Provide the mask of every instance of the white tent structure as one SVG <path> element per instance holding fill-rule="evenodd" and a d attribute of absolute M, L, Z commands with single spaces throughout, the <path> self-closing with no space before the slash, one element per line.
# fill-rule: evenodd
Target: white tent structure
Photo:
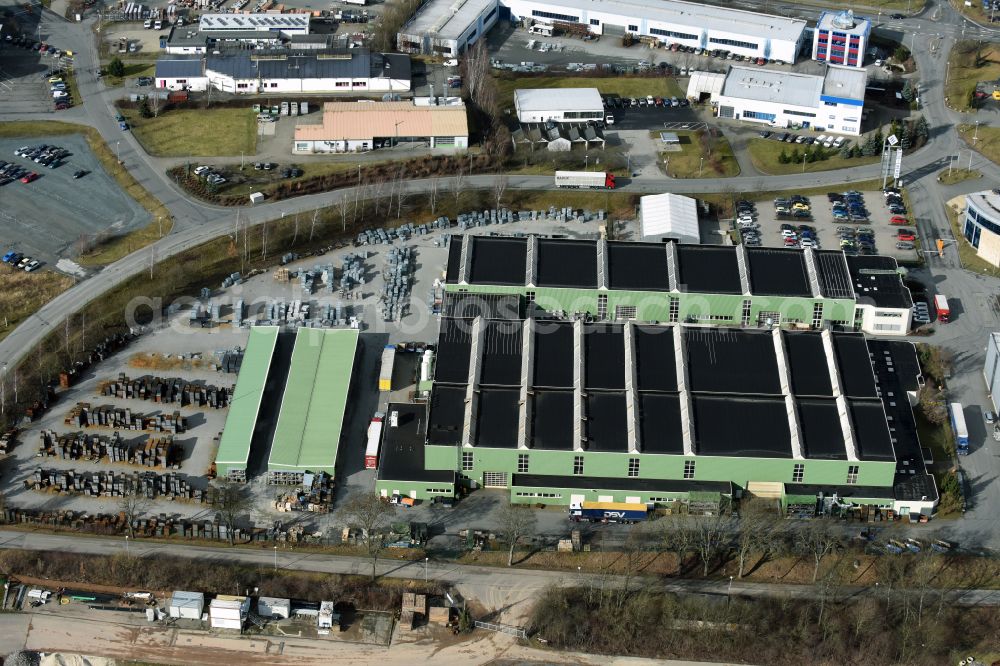
<path fill-rule="evenodd" d="M 698 99 L 703 95 L 709 96 L 713 99 L 717 98 L 721 93 L 726 76 L 724 73 L 719 73 L 699 71 L 695 71 L 691 73 L 687 90 L 687 97 L 693 99 Z"/>
<path fill-rule="evenodd" d="M 696 200 L 692 198 L 670 193 L 643 196 L 640 200 L 640 227 L 642 239 L 646 241 L 660 241 L 666 239 L 675 239 L 680 242 L 696 244 L 700 243 L 700 238 Z"/>
<path fill-rule="evenodd" d="M 178 591 L 174 591 L 169 603 L 168 610 L 170 618 L 180 618 L 197 620 L 201 619 L 204 609 L 204 594 L 200 592 Z"/>

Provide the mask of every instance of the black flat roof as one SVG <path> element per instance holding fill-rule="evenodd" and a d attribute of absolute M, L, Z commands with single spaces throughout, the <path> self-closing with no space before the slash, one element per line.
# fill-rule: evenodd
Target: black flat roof
<path fill-rule="evenodd" d="M 817 277 L 820 284 L 821 292 L 828 298 L 853 299 L 852 283 L 845 259 L 846 255 L 841 251 L 829 250 L 815 252 L 816 261 Z"/>
<path fill-rule="evenodd" d="M 821 492 L 826 498 L 835 493 L 838 497 L 850 500 L 852 498 L 893 498 L 893 488 L 888 486 L 829 485 L 785 483 L 785 493 L 791 495 L 809 495 L 818 496 Z"/>
<path fill-rule="evenodd" d="M 667 263 L 667 249 L 665 244 L 622 242 L 607 242 L 608 279 L 608 288 L 617 290 L 662 291 L 669 291 L 669 273 Z"/>
<path fill-rule="evenodd" d="M 751 398 L 732 396 L 712 396 L 696 394 L 691 396 L 693 408 L 695 451 L 700 455 L 735 456 L 773 458 L 790 458 L 792 454 L 788 421 L 784 398 Z"/>
<path fill-rule="evenodd" d="M 534 371 L 532 381 L 532 386 L 563 388 L 572 388 L 574 383 L 573 361 L 574 353 L 573 323 L 563 322 L 550 322 L 536 321 L 533 337 L 534 351 Z"/>
<path fill-rule="evenodd" d="M 574 417 L 573 401 L 574 397 L 573 391 L 559 391 L 535 390 L 534 395 L 532 433 L 532 448 L 569 451 L 574 449 L 573 437 L 574 433 L 573 421 Z"/>
<path fill-rule="evenodd" d="M 859 458 L 871 461 L 887 461 L 891 462 L 895 460 L 894 451 L 883 406 L 880 400 L 848 400 L 849 409 L 853 423 Z"/>
<path fill-rule="evenodd" d="M 536 251 L 537 264 L 536 269 L 535 284 L 540 287 L 597 288 L 597 247 L 593 241 L 585 241 L 538 239 Z"/>
<path fill-rule="evenodd" d="M 685 336 L 688 370 L 688 390 L 699 392 L 776 395 L 781 393 L 774 343 L 770 331 L 707 327 L 685 327 L 683 331 Z"/>
<path fill-rule="evenodd" d="M 841 378 L 841 390 L 845 396 L 859 398 L 874 398 L 878 397 L 871 360 L 865 338 L 862 334 L 836 333 L 833 336 L 833 344 Z"/>
<path fill-rule="evenodd" d="M 473 284 L 512 285 L 524 286 L 526 277 L 527 238 L 476 236 L 467 236 L 466 242 L 471 242 L 470 276 L 469 281 Z"/>
<path fill-rule="evenodd" d="M 456 472 L 449 470 L 426 470 L 424 460 L 424 445 L 428 420 L 426 405 L 417 403 L 389 403 L 388 413 L 398 412 L 398 426 L 388 428 L 388 423 L 384 423 L 378 473 L 378 479 L 383 480 L 414 481 L 455 483 Z"/>
<path fill-rule="evenodd" d="M 638 397 L 638 406 L 640 414 L 640 422 L 641 448 L 644 453 L 654 453 L 684 455 L 679 398 L 678 394 L 656 393 L 641 393 Z"/>
<path fill-rule="evenodd" d="M 492 388 L 480 390 L 477 414 L 476 438 L 475 445 L 494 448 L 516 448 L 519 423 L 519 402 L 520 390 L 515 388 Z"/>
<path fill-rule="evenodd" d="M 471 349 L 471 334 L 473 326 L 473 319 L 462 319 L 442 318 L 438 342 L 437 355 L 435 362 L 435 381 L 449 383 L 468 383 L 469 369 Z"/>
<path fill-rule="evenodd" d="M 913 305 L 910 292 L 903 284 L 901 278 L 897 272 L 898 266 L 894 258 L 880 255 L 860 255 L 846 257 L 858 303 L 863 304 L 870 303 L 877 307 L 894 308 L 909 308 Z"/>
<path fill-rule="evenodd" d="M 746 248 L 751 293 L 757 295 L 813 296 L 802 250 L 777 248 Z"/>
<path fill-rule="evenodd" d="M 466 237 L 462 235 L 451 236 L 448 254 L 446 270 L 446 281 L 449 283 L 459 283 L 461 266 L 461 254 L 464 241 Z"/>
<path fill-rule="evenodd" d="M 428 432 L 428 442 L 432 444 L 453 445 L 461 442 L 464 423 L 466 386 L 446 386 L 439 384 L 434 384 L 431 393 Z"/>
<path fill-rule="evenodd" d="M 810 398 L 797 400 L 797 406 L 800 428 L 802 435 L 803 455 L 810 459 L 847 460 L 842 427 L 836 403 L 834 399 L 822 399 Z"/>
<path fill-rule="evenodd" d="M 493 320 L 483 322 L 484 331 L 481 355 L 480 385 L 520 386 L 521 380 L 522 337 L 522 322 Z"/>
<path fill-rule="evenodd" d="M 625 394 L 621 392 L 592 392 L 587 395 L 585 400 L 586 416 L 586 437 L 588 441 L 588 449 L 593 451 L 614 452 L 624 453 L 628 451 L 628 444 Z"/>
<path fill-rule="evenodd" d="M 523 318 L 520 296 L 511 294 L 494 294 L 467 292 L 445 291 L 442 309 L 442 315 L 446 317 L 465 318 L 470 319 L 479 316 L 489 319 L 519 320 Z"/>
<path fill-rule="evenodd" d="M 623 326 L 586 325 L 583 332 L 584 350 L 585 388 L 620 390 L 625 388 L 625 355 Z"/>
<path fill-rule="evenodd" d="M 510 485 L 518 487 L 573 488 L 603 490 L 613 490 L 678 493 L 689 492 L 715 492 L 725 495 L 732 495 L 732 483 L 722 482 L 687 480 L 667 480 L 653 479 L 557 475 L 513 474 Z"/>
<path fill-rule="evenodd" d="M 907 341 L 897 341 L 870 339 L 867 344 L 876 361 L 887 363 L 887 358 L 892 360 L 893 373 L 901 388 L 906 391 L 915 391 L 919 389 L 922 373 L 914 344 Z"/>
<path fill-rule="evenodd" d="M 636 349 L 635 360 L 638 382 L 638 391 L 677 391 L 677 376 L 674 349 L 673 327 L 655 326 L 635 326 L 632 331 Z"/>
<path fill-rule="evenodd" d="M 693 245 L 677 244 L 679 290 L 686 292 L 697 293 L 742 294 L 742 289 L 735 247 Z"/>
<path fill-rule="evenodd" d="M 788 359 L 793 394 L 797 396 L 832 396 L 832 388 L 829 368 L 821 334 L 814 332 L 801 332 L 783 331 L 783 336 Z"/>

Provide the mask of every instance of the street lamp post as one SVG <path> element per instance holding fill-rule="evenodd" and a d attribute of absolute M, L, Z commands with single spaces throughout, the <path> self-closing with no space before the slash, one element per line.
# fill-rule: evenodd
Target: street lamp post
<path fill-rule="evenodd" d="M 120 141 L 116 141 L 116 157 L 119 164 L 121 163 L 120 154 Z"/>
<path fill-rule="evenodd" d="M 727 611 L 729 607 L 731 600 L 731 590 L 734 577 L 730 574 L 727 592 Z"/>
<path fill-rule="evenodd" d="M 425 557 L 425 585 L 428 581 L 428 569 L 429 557 Z"/>
<path fill-rule="evenodd" d="M 700 159 L 699 174 L 699 178 L 700 176 L 701 178 L 703 169 L 704 157 L 701 157 Z"/>
<path fill-rule="evenodd" d="M 127 535 L 126 534 L 125 539 L 126 554 L 128 557 L 129 553 L 129 536 Z"/>
<path fill-rule="evenodd" d="M 807 159 L 807 155 L 805 152 L 803 155 L 802 168 L 802 172 L 804 173 L 805 171 Z"/>
<path fill-rule="evenodd" d="M 277 548 L 276 544 L 273 548 L 274 558 L 274 570 L 277 571 Z"/>

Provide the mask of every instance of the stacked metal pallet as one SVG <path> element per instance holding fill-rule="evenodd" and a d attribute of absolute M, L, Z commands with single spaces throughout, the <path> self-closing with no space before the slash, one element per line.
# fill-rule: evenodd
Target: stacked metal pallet
<path fill-rule="evenodd" d="M 211 385 L 191 384 L 180 378 L 163 378 L 147 376 L 132 380 L 122 372 L 116 381 L 106 382 L 100 393 L 105 396 L 128 399 L 150 400 L 154 402 L 170 404 L 179 403 L 182 407 L 190 405 L 222 408 L 228 406 L 233 388 L 221 388 Z"/>
<path fill-rule="evenodd" d="M 25 488 L 35 490 L 45 490 L 53 488 L 61 492 L 80 494 L 96 497 L 119 497 L 135 493 L 149 499 L 163 498 L 173 500 L 185 500 L 190 499 L 200 503 L 214 504 L 214 492 L 193 488 L 184 476 L 172 473 L 160 474 L 153 472 L 140 472 L 124 473 L 111 471 L 89 472 L 78 472 L 74 470 L 61 470 L 36 468 L 32 477 L 24 481 Z"/>
<path fill-rule="evenodd" d="M 106 427 L 137 431 L 147 431 L 176 433 L 183 433 L 186 429 L 186 418 L 177 412 L 145 416 L 128 408 L 122 408 L 106 405 L 93 407 L 88 403 L 81 402 L 72 408 L 65 420 L 65 424 L 74 427 Z"/>
<path fill-rule="evenodd" d="M 411 276 L 413 269 L 415 253 L 411 247 L 403 246 L 391 249 L 386 256 L 386 265 L 382 272 L 384 284 L 380 307 L 385 321 L 399 321 L 408 308 L 411 285 Z"/>
<path fill-rule="evenodd" d="M 351 253 L 344 255 L 342 262 L 340 285 L 340 293 L 342 296 L 357 286 L 365 283 L 365 261 L 367 257 L 366 253 Z"/>
<path fill-rule="evenodd" d="M 18 431 L 15 429 L 10 429 L 0 434 L 0 454 L 5 454 L 10 452 L 16 444 Z"/>
<path fill-rule="evenodd" d="M 79 433 L 60 434 L 44 429 L 40 434 L 39 457 L 58 457 L 65 460 L 84 460 L 97 461 L 106 458 L 112 463 L 136 464 L 141 466 L 179 469 L 182 448 L 174 442 L 172 437 L 149 437 L 141 443 L 128 443 L 117 432 L 109 437 Z"/>

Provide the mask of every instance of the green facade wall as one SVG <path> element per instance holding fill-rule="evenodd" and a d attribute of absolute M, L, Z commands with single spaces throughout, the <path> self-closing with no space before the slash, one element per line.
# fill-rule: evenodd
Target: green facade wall
<path fill-rule="evenodd" d="M 826 485 L 845 485 L 849 466 L 856 465 L 860 468 L 857 481 L 859 486 L 892 486 L 895 468 L 893 462 L 776 459 L 766 458 L 617 453 L 527 450 L 429 445 L 424 448 L 426 468 L 456 470 L 482 486 L 484 472 L 505 472 L 509 475 L 518 472 L 518 455 L 527 453 L 529 457 L 528 474 L 572 476 L 575 456 L 584 456 L 584 477 L 628 478 L 628 459 L 638 457 L 640 461 L 639 479 L 684 479 L 684 463 L 688 460 L 696 461 L 695 480 L 730 482 L 743 489 L 751 482 L 793 482 L 793 466 L 798 462 L 804 465 L 803 483 Z M 461 452 L 472 452 L 473 464 L 471 470 L 461 470 Z"/>
<path fill-rule="evenodd" d="M 427 501 L 438 496 L 455 497 L 455 484 L 438 482 L 433 483 L 386 480 L 376 480 L 376 492 L 382 496 L 389 496 L 396 493 L 416 499 Z"/>
<path fill-rule="evenodd" d="M 603 497 L 611 496 L 613 502 L 625 502 L 632 498 L 639 497 L 639 503 L 648 504 L 660 504 L 674 500 L 686 500 L 689 493 L 654 492 L 610 490 L 570 488 L 549 488 L 526 486 L 511 487 L 510 494 L 510 502 L 518 504 L 533 504 L 564 505 L 569 506 L 572 495 L 583 495 L 583 501 L 598 501 Z"/>
<path fill-rule="evenodd" d="M 606 295 L 608 317 L 613 319 L 616 306 L 636 306 L 636 320 L 668 322 L 670 297 L 678 298 L 678 321 L 684 321 L 690 318 L 724 324 L 740 325 L 743 317 L 743 302 L 747 299 L 751 300 L 750 322 L 755 325 L 761 311 L 780 313 L 782 322 L 795 321 L 811 324 L 814 303 L 823 302 L 823 320 L 853 322 L 855 315 L 855 302 L 849 299 L 820 299 L 778 296 L 705 294 L 682 292 L 671 293 L 663 292 L 554 288 L 528 288 L 521 286 L 467 285 L 447 284 L 447 291 L 467 291 L 471 293 L 506 294 L 524 295 L 528 291 L 534 291 L 536 303 L 545 310 L 563 310 L 567 312 L 585 312 L 598 315 L 598 295 Z"/>

